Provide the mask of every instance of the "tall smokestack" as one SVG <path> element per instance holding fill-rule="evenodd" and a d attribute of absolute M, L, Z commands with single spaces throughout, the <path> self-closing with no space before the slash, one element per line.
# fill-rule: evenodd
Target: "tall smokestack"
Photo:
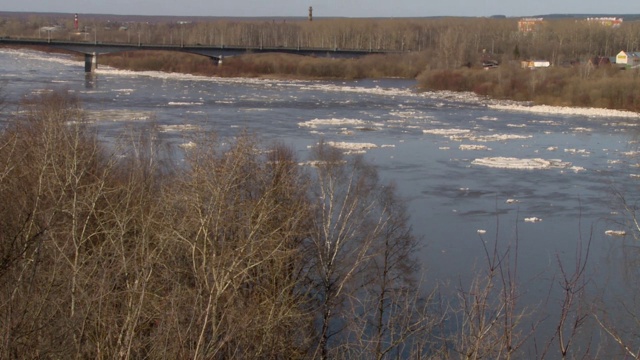
<path fill-rule="evenodd" d="M 308 18 L 310 22 L 313 20 L 313 14 L 312 16 L 313 10 L 312 6 L 310 6 L 309 9 Z"/>
<path fill-rule="evenodd" d="M 79 25 L 78 14 L 76 13 L 74 17 L 74 27 L 76 32 L 78 31 L 79 27 Z"/>

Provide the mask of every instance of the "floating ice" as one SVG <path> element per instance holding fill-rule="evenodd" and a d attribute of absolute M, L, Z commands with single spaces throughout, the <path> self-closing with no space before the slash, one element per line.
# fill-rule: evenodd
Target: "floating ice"
<path fill-rule="evenodd" d="M 585 149 L 579 149 L 567 148 L 569 149 L 564 149 L 564 152 L 567 153 L 574 154 L 578 154 L 585 155 L 585 156 L 590 154 L 590 152 Z"/>
<path fill-rule="evenodd" d="M 203 103 L 201 102 L 174 102 L 172 101 L 167 104 L 170 106 L 196 106 L 203 105 Z"/>
<path fill-rule="evenodd" d="M 86 113 L 89 120 L 98 121 L 139 121 L 150 120 L 154 114 L 150 112 L 139 111 L 121 110 L 103 110 L 95 111 L 88 110 Z"/>
<path fill-rule="evenodd" d="M 467 129 L 423 129 L 423 133 L 428 134 L 441 135 L 450 136 L 455 135 L 466 134 L 471 132 L 471 130 Z"/>
<path fill-rule="evenodd" d="M 500 141 L 513 140 L 528 139 L 533 137 L 532 135 L 528 135 L 506 134 L 491 134 L 493 135 L 471 136 L 467 138 L 472 141 L 483 142 L 493 142 Z"/>
<path fill-rule="evenodd" d="M 357 119 L 349 119 L 345 118 L 339 119 L 336 118 L 332 119 L 315 119 L 303 122 L 299 122 L 298 125 L 302 127 L 316 128 L 320 126 L 342 126 L 349 125 L 354 126 L 365 125 L 366 123 L 365 121 Z"/>
<path fill-rule="evenodd" d="M 572 166 L 568 168 L 568 169 L 573 171 L 577 173 L 578 172 L 584 171 L 587 170 L 583 167 L 577 166 Z"/>
<path fill-rule="evenodd" d="M 481 117 L 476 118 L 477 120 L 492 121 L 497 121 L 498 119 L 497 117 L 483 116 Z"/>
<path fill-rule="evenodd" d="M 315 160 L 310 160 L 312 161 L 307 161 L 298 163 L 299 166 L 304 166 L 317 167 L 323 165 L 327 165 L 331 164 L 331 162 Z M 339 164 L 346 164 L 346 161 L 340 161 L 336 163 Z"/>
<path fill-rule="evenodd" d="M 511 157 L 487 157 L 485 158 L 479 158 L 472 161 L 472 165 L 477 165 L 495 168 L 533 170 L 555 168 L 565 168 L 570 166 L 570 163 L 566 163 L 556 159 L 549 160 L 538 158 L 523 159 Z"/>
<path fill-rule="evenodd" d="M 180 125 L 160 125 L 160 132 L 170 132 L 189 131 L 195 131 L 200 130 L 200 127 L 196 125 L 187 124 L 184 124 Z"/>
<path fill-rule="evenodd" d="M 489 104 L 488 107 L 493 109 L 500 110 L 537 113 L 549 114 L 572 115 L 577 115 L 593 117 L 615 117 L 636 118 L 640 118 L 640 114 L 635 112 L 628 111 L 594 108 L 564 107 L 541 105 L 531 106 L 512 104 L 507 105 L 503 104 Z"/>
<path fill-rule="evenodd" d="M 339 142 L 327 141 L 326 144 L 333 147 L 344 150 L 348 150 L 352 151 L 357 150 L 365 150 L 379 147 L 375 144 L 369 143 L 359 143 Z"/>
<path fill-rule="evenodd" d="M 459 147 L 460 150 L 490 150 L 492 149 L 484 145 L 465 144 L 461 144 Z"/>

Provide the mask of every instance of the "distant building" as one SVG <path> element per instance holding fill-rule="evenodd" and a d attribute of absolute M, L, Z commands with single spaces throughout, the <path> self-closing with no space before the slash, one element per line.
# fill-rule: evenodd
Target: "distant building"
<path fill-rule="evenodd" d="M 620 51 L 615 58 L 615 63 L 621 66 L 628 67 L 640 67 L 640 52 L 630 52 L 628 53 L 624 51 Z"/>
<path fill-rule="evenodd" d="M 547 68 L 551 66 L 551 62 L 544 60 L 528 60 L 526 61 L 522 61 L 521 63 L 521 67 L 527 69 Z"/>
<path fill-rule="evenodd" d="M 587 18 L 586 21 L 589 22 L 596 23 L 605 26 L 609 27 L 616 28 L 620 27 L 624 19 L 620 18 L 610 17 L 595 17 L 593 18 Z"/>
<path fill-rule="evenodd" d="M 537 30 L 542 26 L 544 19 L 542 18 L 523 18 L 519 20 L 518 25 L 518 30 L 521 32 L 526 32 L 524 33 L 532 32 Z"/>

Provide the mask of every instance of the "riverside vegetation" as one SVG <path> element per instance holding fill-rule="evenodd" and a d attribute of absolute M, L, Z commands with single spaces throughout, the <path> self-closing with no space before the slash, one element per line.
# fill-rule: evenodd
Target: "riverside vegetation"
<path fill-rule="evenodd" d="M 594 66 L 588 61 L 597 56 L 613 56 L 622 50 L 635 52 L 640 46 L 640 20 L 625 21 L 618 29 L 574 18 L 546 20 L 534 33 L 518 33 L 517 18 L 338 19 L 319 18 L 309 21 L 303 18 L 280 19 L 187 18 L 81 15 L 84 33 L 73 33 L 73 16 L 31 14 L 22 16 L 7 16 L 0 21 L 0 33 L 13 37 L 32 37 L 131 43 L 224 45 L 243 46 L 329 48 L 397 51 L 403 54 L 373 55 L 358 59 L 327 59 L 278 54 L 266 54 L 226 58 L 222 66 L 216 66 L 207 58 L 179 53 L 137 52 L 101 56 L 100 63 L 123 69 L 181 72 L 213 76 L 288 77 L 322 79 L 344 79 L 398 77 L 418 79 L 418 87 L 424 90 L 443 90 L 470 91 L 495 98 L 531 101 L 537 104 L 601 107 L 639 111 L 640 90 L 637 86 L 638 70 L 619 71 L 615 66 Z M 550 61 L 553 68 L 531 71 L 520 68 L 519 60 L 543 59 Z M 484 72 L 481 65 L 484 60 L 497 61 L 500 67 Z M 40 28 L 55 24 L 60 26 L 56 32 L 43 33 Z"/>

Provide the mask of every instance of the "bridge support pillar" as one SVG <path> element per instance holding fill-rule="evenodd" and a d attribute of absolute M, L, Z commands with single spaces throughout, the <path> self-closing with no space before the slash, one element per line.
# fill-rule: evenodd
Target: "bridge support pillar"
<path fill-rule="evenodd" d="M 218 56 L 220 57 L 210 57 L 210 58 L 214 64 L 215 65 L 217 66 L 222 65 L 222 56 Z"/>
<path fill-rule="evenodd" d="M 91 54 L 85 54 L 85 72 L 88 73 L 94 72 L 97 68 L 97 55 L 95 52 Z"/>

